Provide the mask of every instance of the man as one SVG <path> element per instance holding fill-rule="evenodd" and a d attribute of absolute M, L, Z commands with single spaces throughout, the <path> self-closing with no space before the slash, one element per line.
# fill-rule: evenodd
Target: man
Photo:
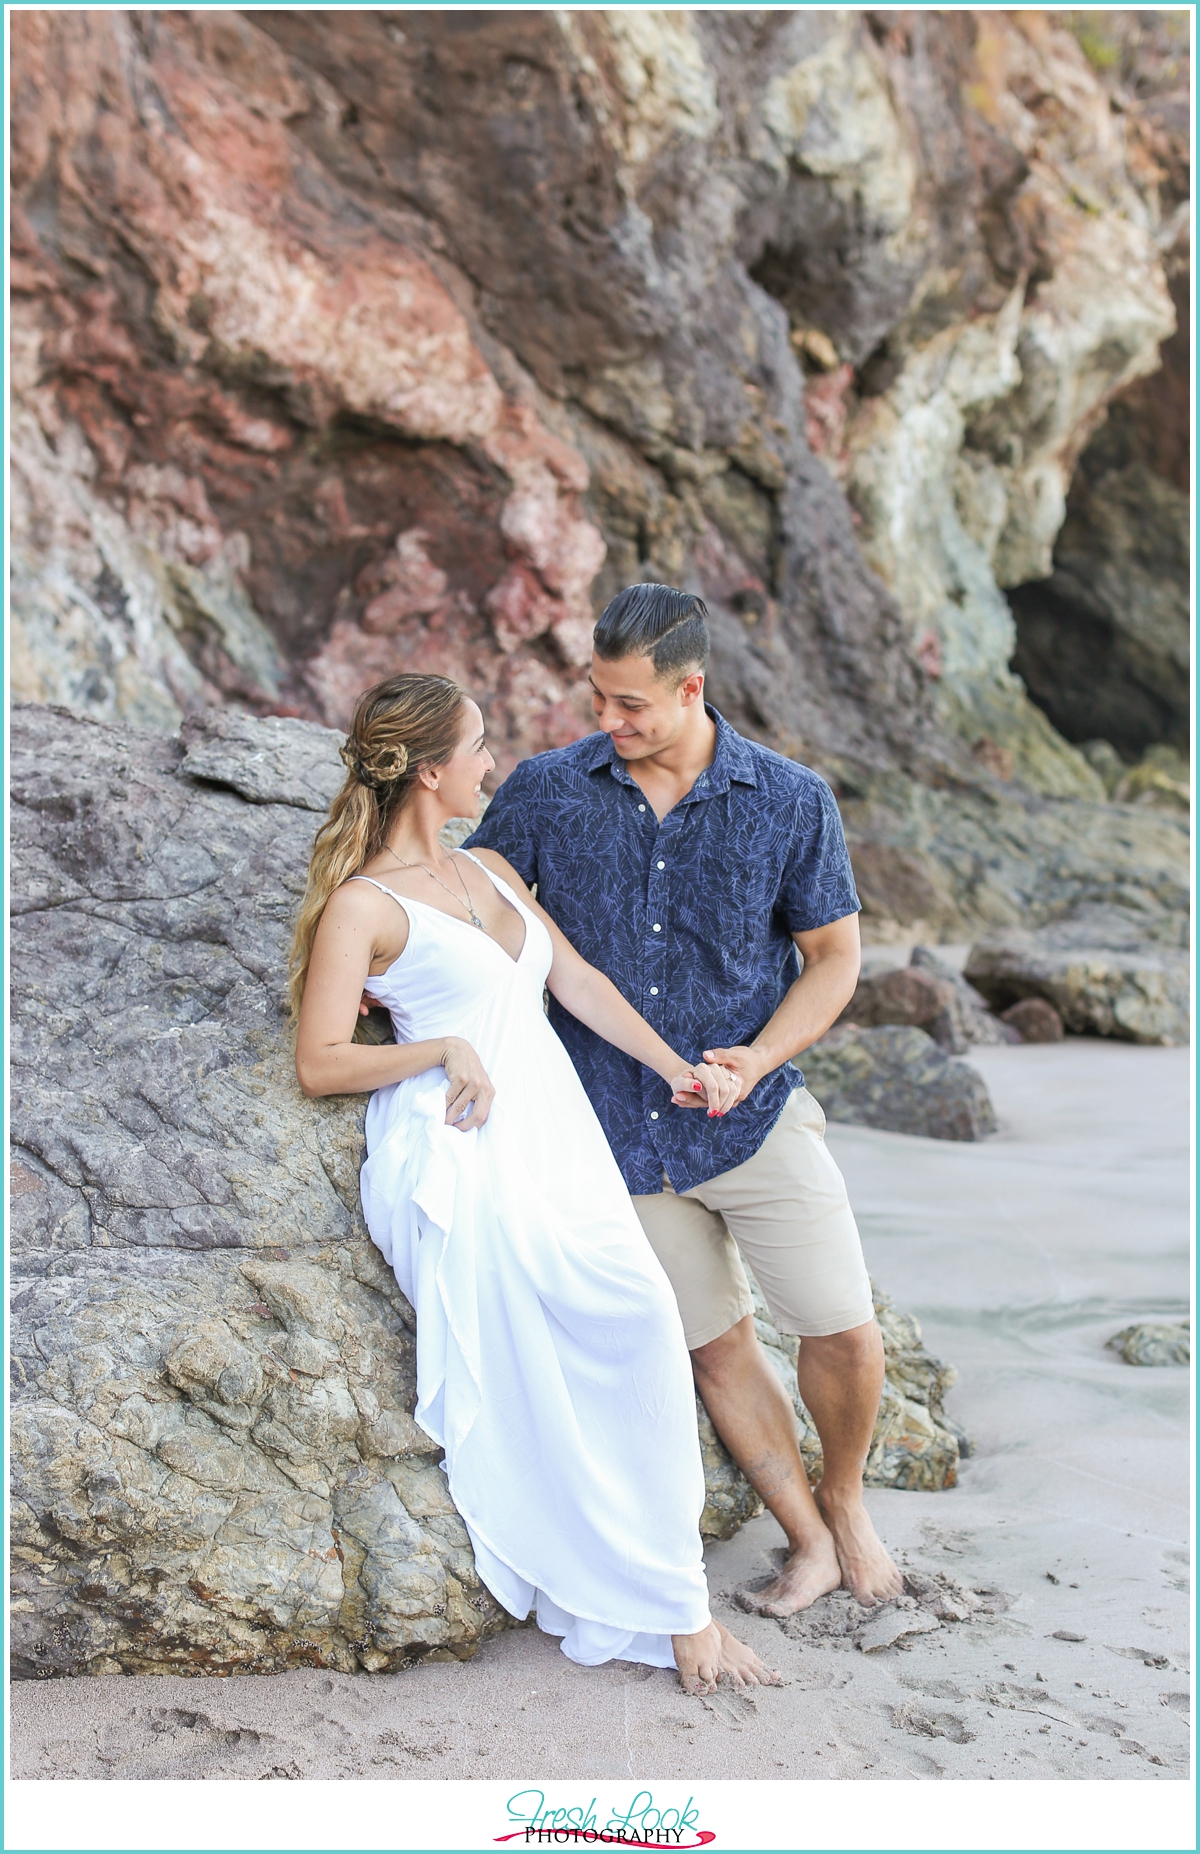
<path fill-rule="evenodd" d="M 595 627 L 591 683 L 599 732 L 521 763 L 502 785 L 468 847 L 488 847 L 507 857 L 585 958 L 605 972 L 664 1038 L 691 1059 L 723 1063 L 741 1079 L 741 1098 L 724 1118 L 672 1105 L 667 1086 L 551 1002 L 551 1018 L 588 1090 L 644 1226 L 677 1294 L 699 1392 L 722 1440 L 787 1534 L 789 1555 L 780 1576 L 749 1601 L 769 1615 L 789 1615 L 844 1583 L 864 1605 L 900 1592 L 901 1580 L 864 1511 L 861 1480 L 883 1386 L 883 1349 L 856 1227 L 840 1174 L 823 1144 L 824 1117 L 790 1062 L 833 1023 L 855 990 L 860 961 L 856 896 L 836 803 L 816 774 L 739 735 L 702 699 L 709 637 L 702 600 L 661 585 L 639 584 L 618 594 Z M 755 1335 L 751 1298 L 739 1248 L 750 1262 L 780 1331 L 800 1335 L 799 1388 L 822 1441 L 825 1471 L 814 1499 L 800 1458 L 794 1412 Z"/>

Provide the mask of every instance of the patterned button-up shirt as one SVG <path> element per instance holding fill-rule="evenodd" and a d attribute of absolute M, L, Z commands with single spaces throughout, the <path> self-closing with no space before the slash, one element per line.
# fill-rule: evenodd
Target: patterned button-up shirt
<path fill-rule="evenodd" d="M 742 737 L 710 707 L 718 731 L 714 761 L 661 822 L 604 732 L 521 762 L 502 784 L 467 848 L 488 847 L 508 859 L 582 956 L 605 973 L 671 1047 L 689 1061 L 701 1060 L 703 1049 L 749 1044 L 772 1016 L 799 970 L 792 933 L 818 928 L 855 912 L 859 906 L 837 807 L 828 785 L 812 771 Z M 667 1083 L 588 1029 L 551 999 L 550 1017 L 584 1083 L 631 1193 L 657 1193 L 665 1174 L 680 1191 L 730 1170 L 755 1154 L 802 1076 L 788 1063 L 769 1074 L 725 1117 L 710 1119 L 703 1109 L 673 1107 Z"/>

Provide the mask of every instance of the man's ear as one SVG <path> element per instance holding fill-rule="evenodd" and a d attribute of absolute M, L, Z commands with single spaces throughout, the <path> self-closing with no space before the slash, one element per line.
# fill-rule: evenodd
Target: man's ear
<path fill-rule="evenodd" d="M 678 686 L 678 695 L 681 706 L 690 706 L 702 698 L 705 679 L 704 670 L 697 669 L 686 676 Z"/>

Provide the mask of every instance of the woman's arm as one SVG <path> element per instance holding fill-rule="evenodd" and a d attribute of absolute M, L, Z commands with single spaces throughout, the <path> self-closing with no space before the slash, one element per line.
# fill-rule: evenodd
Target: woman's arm
<path fill-rule="evenodd" d="M 466 1131 L 485 1123 L 495 1092 L 473 1048 L 456 1036 L 397 1045 L 358 1045 L 352 1041 L 362 994 L 370 985 L 370 967 L 380 953 L 381 932 L 391 936 L 384 950 L 398 956 L 407 940 L 408 918 L 395 909 L 398 919 L 384 915 L 382 903 L 363 884 L 346 884 L 331 896 L 317 928 L 298 1025 L 295 1058 L 297 1077 L 303 1093 L 310 1098 L 370 1091 L 441 1065 L 448 1078 L 446 1121 Z"/>
<path fill-rule="evenodd" d="M 547 987 L 565 1009 L 599 1035 L 658 1074 L 673 1087 L 673 1103 L 688 1106 L 707 1105 L 710 1114 L 725 1114 L 738 1098 L 740 1084 L 717 1065 L 691 1064 L 668 1046 L 603 973 L 585 961 L 531 894 L 515 870 L 494 851 L 480 850 L 474 853 L 510 886 L 547 927 L 554 951 Z M 704 1093 L 698 1093 L 693 1083 L 699 1082 Z"/>

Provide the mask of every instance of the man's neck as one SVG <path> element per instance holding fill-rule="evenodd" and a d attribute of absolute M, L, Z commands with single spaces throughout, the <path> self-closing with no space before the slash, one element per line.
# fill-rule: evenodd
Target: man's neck
<path fill-rule="evenodd" d="M 695 718 L 668 747 L 643 758 L 626 762 L 627 770 L 645 794 L 660 820 L 690 792 L 699 777 L 712 763 L 716 753 L 717 727 L 701 703 L 690 712 Z"/>

